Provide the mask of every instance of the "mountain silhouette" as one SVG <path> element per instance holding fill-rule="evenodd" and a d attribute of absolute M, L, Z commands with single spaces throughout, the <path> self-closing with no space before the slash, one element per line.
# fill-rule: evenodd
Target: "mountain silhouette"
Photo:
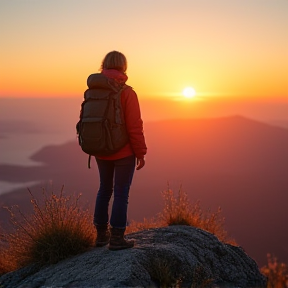
<path fill-rule="evenodd" d="M 145 168 L 136 172 L 131 189 L 128 219 L 139 221 L 154 216 L 162 210 L 163 203 L 161 193 L 168 186 L 176 192 L 181 187 L 187 193 L 192 203 L 199 200 L 203 209 L 215 210 L 220 206 L 226 219 L 226 230 L 260 265 L 266 264 L 266 253 L 272 253 L 282 261 L 288 262 L 288 252 L 287 245 L 288 237 L 286 221 L 288 214 L 287 206 L 288 190 L 288 129 L 273 126 L 239 116 L 211 119 L 180 119 L 146 123 L 145 128 L 148 150 Z M 31 157 L 35 161 L 43 162 L 43 166 L 31 167 L 8 165 L 0 165 L 0 181 L 16 182 L 40 181 L 36 186 L 29 187 L 35 196 L 41 195 L 41 186 L 59 191 L 63 185 L 66 193 L 82 193 L 83 204 L 93 211 L 99 180 L 96 164 L 92 160 L 92 170 L 87 168 L 88 155 L 82 152 L 76 140 L 64 144 L 44 147 Z M 18 204 L 23 212 L 31 210 L 29 194 L 24 188 L 0 195 L 0 203 L 3 207 Z M 9 214 L 0 209 L 1 225 L 6 226 Z"/>

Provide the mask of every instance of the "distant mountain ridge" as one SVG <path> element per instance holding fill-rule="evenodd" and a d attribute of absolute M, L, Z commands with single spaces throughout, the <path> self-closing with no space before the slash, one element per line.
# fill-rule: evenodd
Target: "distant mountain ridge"
<path fill-rule="evenodd" d="M 210 119 L 186 119 L 166 120 L 148 123 L 144 126 L 148 149 L 146 165 L 142 170 L 136 171 L 130 194 L 129 218 L 141 221 L 144 217 L 148 218 L 156 215 L 162 208 L 161 191 L 166 190 L 168 181 L 171 188 L 176 192 L 181 185 L 188 194 L 191 201 L 200 200 L 204 208 L 214 210 L 219 206 L 222 208 L 229 234 L 260 264 L 264 265 L 266 252 L 274 253 L 280 260 L 288 262 L 288 251 L 287 247 L 288 237 L 286 221 L 288 214 L 287 205 L 288 193 L 288 129 L 266 124 L 239 116 Z M 64 183 L 67 193 L 83 193 L 83 200 L 88 202 L 92 212 L 98 186 L 98 172 L 94 162 L 90 171 L 87 167 L 87 155 L 83 153 L 75 140 L 65 144 L 44 147 L 32 156 L 32 159 L 44 163 L 43 167 L 24 167 L 8 165 L 0 165 L 0 181 L 22 182 L 27 181 L 42 181 L 43 185 L 49 187 L 49 182 L 53 181 L 53 186 L 57 191 Z M 29 205 L 29 198 L 24 189 L 19 189 L 11 193 L 0 195 L 0 202 L 6 205 L 17 204 L 24 206 Z M 7 215 L 0 209 L 0 215 L 3 225 L 7 220 Z M 41 189 L 34 187 L 30 187 L 36 194 L 40 194 Z"/>

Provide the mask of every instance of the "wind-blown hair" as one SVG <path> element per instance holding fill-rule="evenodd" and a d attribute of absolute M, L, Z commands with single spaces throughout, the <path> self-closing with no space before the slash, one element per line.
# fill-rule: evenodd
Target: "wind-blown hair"
<path fill-rule="evenodd" d="M 101 70 L 106 69 L 114 69 L 119 71 L 125 73 L 127 69 L 127 61 L 125 56 L 121 52 L 115 51 L 111 51 L 105 56 L 103 60 L 100 68 Z"/>

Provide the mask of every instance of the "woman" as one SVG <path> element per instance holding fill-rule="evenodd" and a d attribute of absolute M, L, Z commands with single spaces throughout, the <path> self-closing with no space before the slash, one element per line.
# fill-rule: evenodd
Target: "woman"
<path fill-rule="evenodd" d="M 102 62 L 101 69 L 101 73 L 105 76 L 121 85 L 125 85 L 125 88 L 121 94 L 121 101 L 126 127 L 129 137 L 129 142 L 115 154 L 107 156 L 99 155 L 95 157 L 99 171 L 100 181 L 100 185 L 97 196 L 96 201 L 94 217 L 94 224 L 97 230 L 96 246 L 100 247 L 109 243 L 109 250 L 118 250 L 134 247 L 134 241 L 124 239 L 124 233 L 126 228 L 129 191 L 136 165 L 136 170 L 140 170 L 145 164 L 144 156 L 147 150 L 143 130 L 143 126 L 138 99 L 136 94 L 132 88 L 124 83 L 129 79 L 126 74 L 127 66 L 127 61 L 125 56 L 121 53 L 117 51 L 112 51 L 106 55 Z M 110 230 L 109 227 L 109 218 L 108 211 L 109 203 L 114 190 L 114 198 L 110 220 Z"/>

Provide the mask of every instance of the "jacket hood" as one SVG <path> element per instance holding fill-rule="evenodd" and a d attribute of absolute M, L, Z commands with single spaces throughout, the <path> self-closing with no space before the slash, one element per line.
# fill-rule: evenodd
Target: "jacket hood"
<path fill-rule="evenodd" d="M 102 73 L 98 73 L 92 74 L 88 77 L 87 82 L 87 87 L 93 89 L 93 88 L 97 88 L 104 89 L 111 88 L 116 91 L 117 91 L 123 87 L 128 78 L 127 75 L 116 70 L 108 69 L 110 70 L 103 70 Z"/>
<path fill-rule="evenodd" d="M 124 83 L 128 80 L 128 76 L 125 74 L 117 70 L 111 69 L 103 69 L 102 72 L 106 77 L 114 79 L 116 81 L 121 84 L 126 84 Z"/>

